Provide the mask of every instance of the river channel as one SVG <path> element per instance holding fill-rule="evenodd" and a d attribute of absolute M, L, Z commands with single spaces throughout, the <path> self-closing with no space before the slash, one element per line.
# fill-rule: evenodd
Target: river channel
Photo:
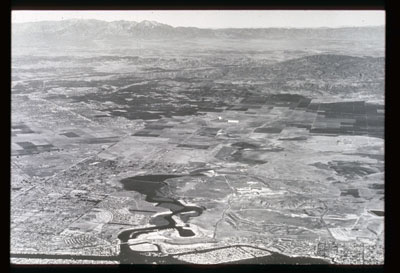
<path fill-rule="evenodd" d="M 175 199 L 163 195 L 160 189 L 166 185 L 165 180 L 189 175 L 145 175 L 143 176 L 137 176 L 126 178 L 120 181 L 122 183 L 124 190 L 137 192 L 145 195 L 146 202 L 156 203 L 156 206 L 167 208 L 172 212 L 161 214 L 151 219 L 151 224 L 155 225 L 153 227 L 141 228 L 134 228 L 122 231 L 118 236 L 121 242 L 119 259 L 121 264 L 149 264 L 153 263 L 162 264 L 185 264 L 186 262 L 175 258 L 170 255 L 162 256 L 148 256 L 136 251 L 131 250 L 128 241 L 138 237 L 139 235 L 166 229 L 176 229 L 181 237 L 190 237 L 195 235 L 192 230 L 183 226 L 177 225 L 172 216 L 179 215 L 185 223 L 192 217 L 196 217 L 202 214 L 204 208 L 196 206 L 188 206 L 183 204 Z M 291 257 L 277 253 L 271 252 L 270 256 L 249 259 L 242 261 L 232 262 L 230 263 L 263 264 L 321 264 L 330 263 L 325 260 L 308 257 Z M 197 176 L 202 174 L 192 174 L 188 176 Z M 180 216 L 181 213 L 185 213 L 184 216 Z"/>
<path fill-rule="evenodd" d="M 151 219 L 150 225 L 151 224 L 155 225 L 152 227 L 126 230 L 120 233 L 118 237 L 121 241 L 120 258 L 122 263 L 141 263 L 142 259 L 146 259 L 143 256 L 136 252 L 131 250 L 128 244 L 128 240 L 136 238 L 141 234 L 167 229 L 176 229 L 181 237 L 190 237 L 195 235 L 191 229 L 182 226 L 178 226 L 176 222 L 174 221 L 173 216 L 185 213 L 185 216 L 181 218 L 187 221 L 191 217 L 196 217 L 200 215 L 205 208 L 194 206 L 187 206 L 172 198 L 164 196 L 159 190 L 166 185 L 165 180 L 172 178 L 182 177 L 184 175 L 146 175 L 144 176 L 136 176 L 120 180 L 125 190 L 138 192 L 144 195 L 147 202 L 155 203 L 159 206 L 169 209 L 171 212 L 167 214 L 161 214 Z"/>

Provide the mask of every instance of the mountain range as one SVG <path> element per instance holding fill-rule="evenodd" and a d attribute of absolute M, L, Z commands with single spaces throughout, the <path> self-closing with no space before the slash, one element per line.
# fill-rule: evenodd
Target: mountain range
<path fill-rule="evenodd" d="M 216 29 L 205 29 L 193 27 L 173 27 L 169 25 L 147 20 L 141 22 L 129 21 L 115 21 L 109 22 L 91 19 L 69 19 L 71 20 L 51 21 L 45 21 L 26 23 L 12 23 L 12 41 L 15 45 L 27 43 L 50 43 L 66 41 L 71 42 L 90 40 L 101 40 L 120 39 L 124 40 L 137 39 L 164 40 L 197 39 L 205 38 L 212 39 L 313 39 L 367 40 L 384 40 L 385 30 L 383 26 L 365 27 L 323 28 L 310 28 L 306 29 L 290 28 L 238 28 Z"/>

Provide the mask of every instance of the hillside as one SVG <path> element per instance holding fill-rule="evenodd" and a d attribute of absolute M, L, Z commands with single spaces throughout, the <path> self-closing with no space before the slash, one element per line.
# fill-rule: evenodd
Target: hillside
<path fill-rule="evenodd" d="M 367 80 L 370 79 L 382 79 L 384 76 L 384 58 L 380 57 L 376 58 L 372 57 L 359 57 L 340 55 L 322 54 L 320 55 L 314 55 L 282 62 L 272 66 L 272 72 L 274 70 L 275 78 L 296 79 L 322 79 L 326 80 L 343 79 L 347 79 L 352 78 L 356 80 L 361 79 Z"/>
<path fill-rule="evenodd" d="M 268 73 L 271 81 L 271 85 L 282 90 L 307 90 L 325 93 L 340 94 L 352 93 L 347 96 L 378 96 L 383 96 L 384 92 L 385 59 L 382 57 L 357 57 L 341 55 L 315 55 L 287 61 L 272 66 Z"/>
<path fill-rule="evenodd" d="M 269 89 L 291 92 L 300 92 L 303 94 L 307 93 L 311 96 L 325 94 L 329 93 L 333 95 L 338 95 L 355 98 L 359 96 L 383 96 L 384 92 L 385 62 L 385 57 L 358 57 L 345 55 L 325 54 L 318 54 L 288 60 L 269 65 L 241 66 L 230 67 L 225 69 L 224 75 L 225 79 L 235 77 L 240 78 L 245 81 L 252 81 L 256 82 L 262 80 Z"/>

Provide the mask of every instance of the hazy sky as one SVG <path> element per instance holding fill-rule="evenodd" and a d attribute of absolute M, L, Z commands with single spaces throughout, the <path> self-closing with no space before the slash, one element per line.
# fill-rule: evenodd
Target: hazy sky
<path fill-rule="evenodd" d="M 385 24 L 385 11 L 302 11 L 298 10 L 294 11 L 267 11 L 257 10 L 249 11 L 225 10 L 203 11 L 199 10 L 193 11 L 161 11 L 156 11 L 12 11 L 12 22 L 28 22 L 52 20 L 59 20 L 76 18 L 83 19 L 95 19 L 107 21 L 126 20 L 134 21 L 151 20 L 175 26 L 190 26 L 202 28 L 227 28 L 231 27 L 235 28 L 270 27 L 330 27 L 353 26 L 373 26 Z"/>

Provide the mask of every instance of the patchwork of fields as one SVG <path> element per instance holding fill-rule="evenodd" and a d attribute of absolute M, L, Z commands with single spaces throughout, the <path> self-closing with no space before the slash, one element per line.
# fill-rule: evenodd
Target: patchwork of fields
<path fill-rule="evenodd" d="M 11 194 L 11 261 L 15 263 L 65 263 L 78 260 L 87 263 L 304 263 L 383 264 L 384 210 L 384 57 L 356 57 L 337 53 L 341 48 L 339 43 L 336 48 L 319 53 L 287 49 L 246 53 L 237 46 L 229 51 L 197 48 L 192 53 L 180 47 L 182 55 L 170 54 L 174 48 L 153 48 L 159 55 L 150 50 L 146 55 L 97 53 L 90 57 L 82 57 L 72 50 L 70 55 L 50 56 L 15 54 L 12 61 Z M 329 67 L 337 65 L 343 68 L 338 76 Z"/>

